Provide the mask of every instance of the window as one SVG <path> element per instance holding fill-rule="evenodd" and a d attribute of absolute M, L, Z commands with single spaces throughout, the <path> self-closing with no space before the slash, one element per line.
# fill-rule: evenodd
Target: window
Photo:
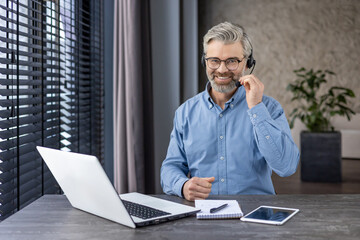
<path fill-rule="evenodd" d="M 27 205 L 45 193 L 60 193 L 59 187 L 39 155 L 35 147 L 38 145 L 65 150 L 95 155 L 103 162 L 104 157 L 103 116 L 104 111 L 102 27 L 103 18 L 102 13 L 102 0 L 2 0 L 0 4 L 0 221 Z"/>

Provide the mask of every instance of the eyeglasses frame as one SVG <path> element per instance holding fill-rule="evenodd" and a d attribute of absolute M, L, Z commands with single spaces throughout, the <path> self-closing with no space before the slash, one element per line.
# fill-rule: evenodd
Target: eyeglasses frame
<path fill-rule="evenodd" d="M 206 62 L 210 59 L 210 60 L 212 59 L 216 59 L 220 61 L 220 63 L 218 67 L 216 68 L 211 68 L 211 67 L 207 65 L 210 69 L 215 70 L 216 70 L 221 66 L 221 62 L 224 62 L 225 63 L 225 67 L 230 71 L 234 71 L 238 69 L 240 62 L 241 62 L 246 58 L 245 56 L 240 60 L 237 58 L 236 57 L 228 58 L 224 60 L 222 60 L 216 57 L 213 57 L 205 58 Z M 237 67 L 234 69 L 233 70 L 229 69 L 227 65 L 226 66 L 226 61 L 230 60 L 228 59 L 233 59 L 237 61 L 238 63 Z"/>

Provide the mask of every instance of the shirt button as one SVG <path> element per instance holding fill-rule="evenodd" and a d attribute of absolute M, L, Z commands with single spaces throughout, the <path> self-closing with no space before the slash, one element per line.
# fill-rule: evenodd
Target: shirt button
<path fill-rule="evenodd" d="M 232 108 L 235 106 L 232 104 L 229 106 Z"/>
<path fill-rule="evenodd" d="M 269 139 L 271 137 L 268 135 L 264 138 Z"/>
<path fill-rule="evenodd" d="M 223 114 L 218 115 L 221 117 L 219 118 L 223 117 Z"/>
<path fill-rule="evenodd" d="M 210 104 L 209 107 L 210 110 L 212 108 L 212 104 Z"/>
<path fill-rule="evenodd" d="M 226 181 L 222 178 L 221 181 L 222 182 Z"/>
<path fill-rule="evenodd" d="M 221 136 L 220 135 L 220 139 L 223 139 L 225 137 Z"/>
<path fill-rule="evenodd" d="M 222 156 L 221 155 L 220 160 L 224 160 L 224 157 Z"/>
<path fill-rule="evenodd" d="M 253 118 L 256 118 L 258 116 L 255 114 L 253 114 Z"/>

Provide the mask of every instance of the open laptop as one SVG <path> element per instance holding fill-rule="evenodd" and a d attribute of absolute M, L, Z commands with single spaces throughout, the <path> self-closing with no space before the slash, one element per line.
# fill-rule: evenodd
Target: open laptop
<path fill-rule="evenodd" d="M 116 191 L 96 157 L 88 155 L 62 151 L 38 146 L 37 149 L 57 181 L 69 201 L 73 207 L 101 217 L 124 225 L 133 228 L 162 222 L 188 216 L 194 214 L 201 210 L 189 206 L 134 192 L 125 194 L 118 195 Z"/>

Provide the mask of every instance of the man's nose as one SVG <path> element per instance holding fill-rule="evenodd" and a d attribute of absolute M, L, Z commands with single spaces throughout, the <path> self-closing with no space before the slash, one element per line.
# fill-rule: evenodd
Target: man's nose
<path fill-rule="evenodd" d="M 227 72 L 228 70 L 226 66 L 225 62 L 221 61 L 223 62 L 220 62 L 220 65 L 218 69 L 218 72 L 221 73 Z"/>

